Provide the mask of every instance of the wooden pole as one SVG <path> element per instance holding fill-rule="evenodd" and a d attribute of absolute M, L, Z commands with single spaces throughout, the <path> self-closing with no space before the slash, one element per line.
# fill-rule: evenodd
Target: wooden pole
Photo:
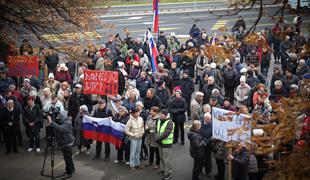
<path fill-rule="evenodd" d="M 232 160 L 229 160 L 228 163 L 228 180 L 232 180 Z M 232 153 L 232 147 L 229 147 L 229 155 L 233 154 Z"/>

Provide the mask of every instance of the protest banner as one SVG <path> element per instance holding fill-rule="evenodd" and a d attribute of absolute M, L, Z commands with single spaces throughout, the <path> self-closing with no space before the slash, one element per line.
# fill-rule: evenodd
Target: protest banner
<path fill-rule="evenodd" d="M 38 76 L 39 74 L 38 60 L 38 56 L 9 56 L 7 57 L 8 67 L 8 75 L 11 76 L 18 76 L 33 75 Z"/>
<path fill-rule="evenodd" d="M 90 94 L 109 95 L 117 95 L 118 93 L 118 72 L 114 71 L 109 71 L 91 70 L 85 70 L 84 73 L 84 81 L 83 90 L 85 94 Z"/>
<path fill-rule="evenodd" d="M 226 142 L 233 141 L 241 141 L 250 143 L 251 135 L 251 116 L 243 114 L 238 115 L 234 112 L 214 107 L 212 110 L 212 124 L 213 138 L 218 139 L 219 139 Z"/>

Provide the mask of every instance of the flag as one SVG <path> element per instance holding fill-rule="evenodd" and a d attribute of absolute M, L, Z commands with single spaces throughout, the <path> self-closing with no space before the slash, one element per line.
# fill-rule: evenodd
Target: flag
<path fill-rule="evenodd" d="M 159 23 L 158 14 L 158 6 L 159 0 L 153 0 L 153 29 L 154 33 L 157 33 L 159 28 L 159 24 L 157 23 Z"/>
<path fill-rule="evenodd" d="M 114 122 L 111 118 L 96 118 L 84 115 L 83 120 L 83 132 L 84 138 L 88 139 L 99 140 L 97 141 L 108 142 L 113 144 L 118 148 L 120 148 L 122 143 L 123 137 L 124 139 L 125 125 L 123 124 L 118 122 Z"/>
<path fill-rule="evenodd" d="M 150 50 L 151 58 L 152 68 L 152 72 L 155 72 L 157 69 L 157 61 L 156 59 L 159 54 L 158 53 L 156 45 L 153 37 L 150 31 L 148 30 L 147 29 L 146 36 L 148 40 Z"/>

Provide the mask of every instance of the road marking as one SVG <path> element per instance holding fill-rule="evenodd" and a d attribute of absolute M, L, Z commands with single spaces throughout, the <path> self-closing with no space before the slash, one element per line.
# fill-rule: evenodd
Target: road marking
<path fill-rule="evenodd" d="M 160 30 L 164 31 L 173 30 L 180 29 L 183 27 L 168 27 L 166 28 L 160 28 Z M 140 32 L 144 32 L 147 30 L 145 29 L 141 29 L 137 30 L 128 30 L 133 33 Z"/>
<path fill-rule="evenodd" d="M 103 37 L 102 36 L 96 32 L 85 32 L 81 33 L 65 33 L 56 35 L 52 34 L 49 34 L 43 35 L 40 37 L 46 40 L 49 41 L 57 42 L 70 40 L 81 39 L 93 40 L 99 38 Z"/>
<path fill-rule="evenodd" d="M 141 16 L 135 16 L 137 17 L 131 17 L 127 19 L 129 20 L 136 20 L 144 18 Z"/>
<path fill-rule="evenodd" d="M 225 24 L 229 21 L 227 20 L 221 20 L 217 21 L 212 27 L 211 30 L 217 30 L 221 27 L 225 25 L 227 25 Z"/>

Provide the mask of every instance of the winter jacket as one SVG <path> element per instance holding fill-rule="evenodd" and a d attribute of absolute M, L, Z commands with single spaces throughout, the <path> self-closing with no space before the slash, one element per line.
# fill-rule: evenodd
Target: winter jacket
<path fill-rule="evenodd" d="M 129 136 L 132 139 L 141 139 L 143 137 L 144 133 L 144 123 L 142 117 L 134 118 L 131 114 L 130 117 L 127 123 L 126 124 L 125 134 Z"/>
<path fill-rule="evenodd" d="M 162 103 L 160 99 L 157 95 L 154 95 L 152 99 L 151 99 L 147 97 L 144 98 L 143 101 L 144 106 L 146 110 L 150 110 L 151 107 L 156 106 L 160 108 L 162 107 Z"/>
<path fill-rule="evenodd" d="M 226 158 L 227 152 L 225 145 L 225 142 L 220 140 L 213 140 L 212 142 L 213 146 L 212 148 L 214 155 L 215 159 L 224 160 Z"/>
<path fill-rule="evenodd" d="M 159 98 L 161 101 L 161 108 L 163 109 L 168 107 L 168 101 L 170 98 L 170 93 L 168 89 L 167 88 L 161 89 L 158 87 L 155 88 L 155 93 Z"/>
<path fill-rule="evenodd" d="M 232 89 L 233 89 L 235 82 L 236 76 L 237 78 L 237 73 L 234 69 L 230 69 L 226 68 L 223 72 L 223 76 L 224 84 L 225 88 Z"/>
<path fill-rule="evenodd" d="M 126 107 L 127 110 L 130 111 L 134 109 L 136 105 L 135 105 L 137 101 L 136 98 L 134 101 L 130 101 L 129 98 L 127 98 L 123 101 L 122 105 L 125 107 Z"/>
<path fill-rule="evenodd" d="M 73 146 L 74 140 L 75 139 L 72 132 L 73 132 L 72 124 L 70 120 L 66 117 L 66 115 L 61 112 L 60 115 L 60 123 L 58 124 L 53 121 L 51 124 L 51 127 L 56 131 L 55 135 L 58 147 L 64 148 Z"/>
<path fill-rule="evenodd" d="M 14 84 L 15 86 L 15 82 L 9 77 L 7 77 L 3 79 L 1 77 L 0 80 L 0 94 L 4 95 L 5 91 L 8 89 L 10 84 Z"/>
<path fill-rule="evenodd" d="M 246 80 L 246 83 L 252 88 L 256 86 L 258 84 L 262 82 L 256 77 L 252 76 L 248 76 Z"/>
<path fill-rule="evenodd" d="M 53 81 L 51 81 L 47 80 L 46 82 L 45 80 L 44 86 L 45 88 L 49 88 L 52 94 L 55 94 L 57 89 L 59 85 L 59 82 L 55 80 Z"/>
<path fill-rule="evenodd" d="M 79 96 L 78 94 L 74 92 L 69 98 L 68 103 L 68 116 L 71 116 L 74 121 L 79 111 L 79 107 L 83 105 L 85 105 L 89 108 L 88 109 L 90 113 L 92 110 L 92 103 L 88 96 L 82 93 Z"/>
<path fill-rule="evenodd" d="M 16 134 L 19 127 L 20 115 L 20 110 L 17 108 L 13 108 L 11 111 L 7 108 L 3 108 L 1 112 L 0 111 L 1 118 L 0 123 L 0 127 L 4 128 L 2 129 L 10 133 Z M 9 123 L 12 123 L 12 125 L 9 125 Z"/>
<path fill-rule="evenodd" d="M 160 119 L 160 126 L 162 126 L 165 121 L 170 121 L 167 124 L 165 131 L 160 135 L 159 134 L 158 129 L 156 126 L 156 131 L 155 142 L 157 142 L 158 143 L 160 148 L 171 148 L 172 146 L 172 144 L 162 144 L 162 140 L 166 139 L 170 134 L 171 133 L 173 133 L 174 127 L 174 123 L 171 121 L 169 113 L 166 118 L 167 119 Z"/>
<path fill-rule="evenodd" d="M 234 94 L 235 99 L 237 100 L 236 105 L 236 107 L 241 107 L 241 106 L 246 104 L 247 102 L 247 100 L 251 90 L 251 87 L 247 84 L 243 85 L 245 86 L 239 85 L 237 88 Z"/>
<path fill-rule="evenodd" d="M 297 76 L 293 74 L 292 73 L 292 77 L 289 79 L 288 77 L 284 76 L 283 80 L 282 78 L 283 85 L 287 92 L 290 92 L 290 87 L 292 84 L 296 84 L 297 85 L 299 80 Z"/>
<path fill-rule="evenodd" d="M 203 56 L 199 55 L 196 60 L 196 70 L 197 76 L 201 76 L 203 72 L 206 67 L 206 66 L 209 62 L 208 58 L 205 56 Z"/>
<path fill-rule="evenodd" d="M 30 123 L 34 122 L 36 124 L 30 128 L 39 128 L 41 125 L 42 117 L 42 113 L 40 107 L 38 105 L 34 104 L 34 105 L 31 109 L 28 105 L 24 107 L 23 114 L 23 123 L 28 127 L 30 127 L 29 124 Z"/>
<path fill-rule="evenodd" d="M 138 78 L 136 82 L 136 88 L 138 89 L 140 93 L 140 97 L 143 98 L 145 97 L 148 89 L 153 87 L 153 86 L 150 80 L 147 77 L 146 79 Z"/>
<path fill-rule="evenodd" d="M 204 158 L 204 148 L 206 143 L 203 140 L 203 139 L 199 133 L 193 130 L 190 130 L 187 135 L 190 142 L 190 154 L 192 158 L 197 159 L 195 158 L 199 159 Z"/>
<path fill-rule="evenodd" d="M 159 147 L 158 143 L 155 140 L 156 135 L 157 121 L 161 120 L 159 119 L 159 115 L 157 115 L 154 117 L 149 116 L 147 121 L 145 125 L 146 135 L 146 144 L 151 146 L 152 147 Z"/>
<path fill-rule="evenodd" d="M 191 96 L 194 91 L 194 84 L 192 79 L 188 77 L 189 78 L 184 79 L 186 78 L 182 78 L 180 81 L 180 84 L 183 98 L 187 101 L 190 101 L 191 100 Z"/>
<path fill-rule="evenodd" d="M 264 69 L 269 69 L 271 58 L 271 54 L 267 52 L 266 53 L 262 53 L 261 64 L 261 68 Z"/>
<path fill-rule="evenodd" d="M 259 64 L 259 62 L 258 55 L 255 53 L 256 54 L 250 53 L 246 56 L 246 64 L 248 65 L 253 64 L 256 68 Z"/>
<path fill-rule="evenodd" d="M 186 113 L 187 107 L 186 109 L 186 104 L 187 104 L 185 99 L 183 98 L 178 98 L 172 97 L 172 98 L 169 102 L 168 108 L 171 115 L 171 117 L 174 122 L 185 122 L 186 120 L 185 111 Z"/>
<path fill-rule="evenodd" d="M 149 60 L 146 54 L 143 54 L 143 57 L 140 57 L 140 66 L 142 67 L 142 71 L 147 71 L 151 65 Z"/>
<path fill-rule="evenodd" d="M 199 131 L 199 133 L 203 139 L 206 144 L 205 148 L 209 150 L 211 150 L 212 147 L 211 146 L 212 130 L 212 122 L 208 123 L 210 124 L 204 124 L 206 123 L 202 122 L 201 127 Z"/>
<path fill-rule="evenodd" d="M 54 54 L 46 57 L 45 63 L 48 67 L 49 68 L 56 68 L 57 64 L 59 63 L 59 59 L 58 54 Z"/>
<path fill-rule="evenodd" d="M 280 88 L 282 89 L 274 89 L 272 90 L 270 95 L 269 98 L 270 100 L 276 102 L 282 98 L 283 97 L 288 97 L 289 95 L 288 91 L 283 87 Z"/>
<path fill-rule="evenodd" d="M 248 178 L 248 169 L 249 157 L 249 153 L 247 149 L 246 148 L 242 148 L 239 152 L 233 154 L 234 158 L 232 161 L 232 175 L 234 180 L 247 180 Z"/>
<path fill-rule="evenodd" d="M 191 119 L 194 120 L 198 120 L 198 119 L 202 112 L 202 103 L 197 101 L 196 98 L 192 98 L 194 99 L 192 100 L 190 106 L 191 104 L 190 108 L 191 112 Z"/>
<path fill-rule="evenodd" d="M 212 90 L 215 89 L 221 90 L 221 89 L 218 85 L 214 83 L 215 84 L 210 85 L 206 84 L 203 86 L 202 91 L 204 93 L 203 100 L 203 104 L 205 104 L 209 103 L 211 95 L 212 95 Z"/>
<path fill-rule="evenodd" d="M 55 78 L 55 80 L 59 81 L 62 82 L 60 81 L 65 81 L 69 83 L 69 85 L 72 81 L 71 75 L 70 74 L 68 70 L 62 71 L 58 70 L 56 73 Z"/>
<path fill-rule="evenodd" d="M 81 112 L 79 112 L 76 117 L 75 122 L 76 138 L 76 144 L 79 145 L 86 146 L 90 144 L 91 144 L 92 141 L 84 138 L 83 131 L 83 115 L 79 113 Z M 84 115 L 88 115 L 88 113 L 87 111 Z"/>
<path fill-rule="evenodd" d="M 256 157 L 254 153 L 251 153 L 249 157 L 248 172 L 251 173 L 258 173 L 258 165 Z"/>

